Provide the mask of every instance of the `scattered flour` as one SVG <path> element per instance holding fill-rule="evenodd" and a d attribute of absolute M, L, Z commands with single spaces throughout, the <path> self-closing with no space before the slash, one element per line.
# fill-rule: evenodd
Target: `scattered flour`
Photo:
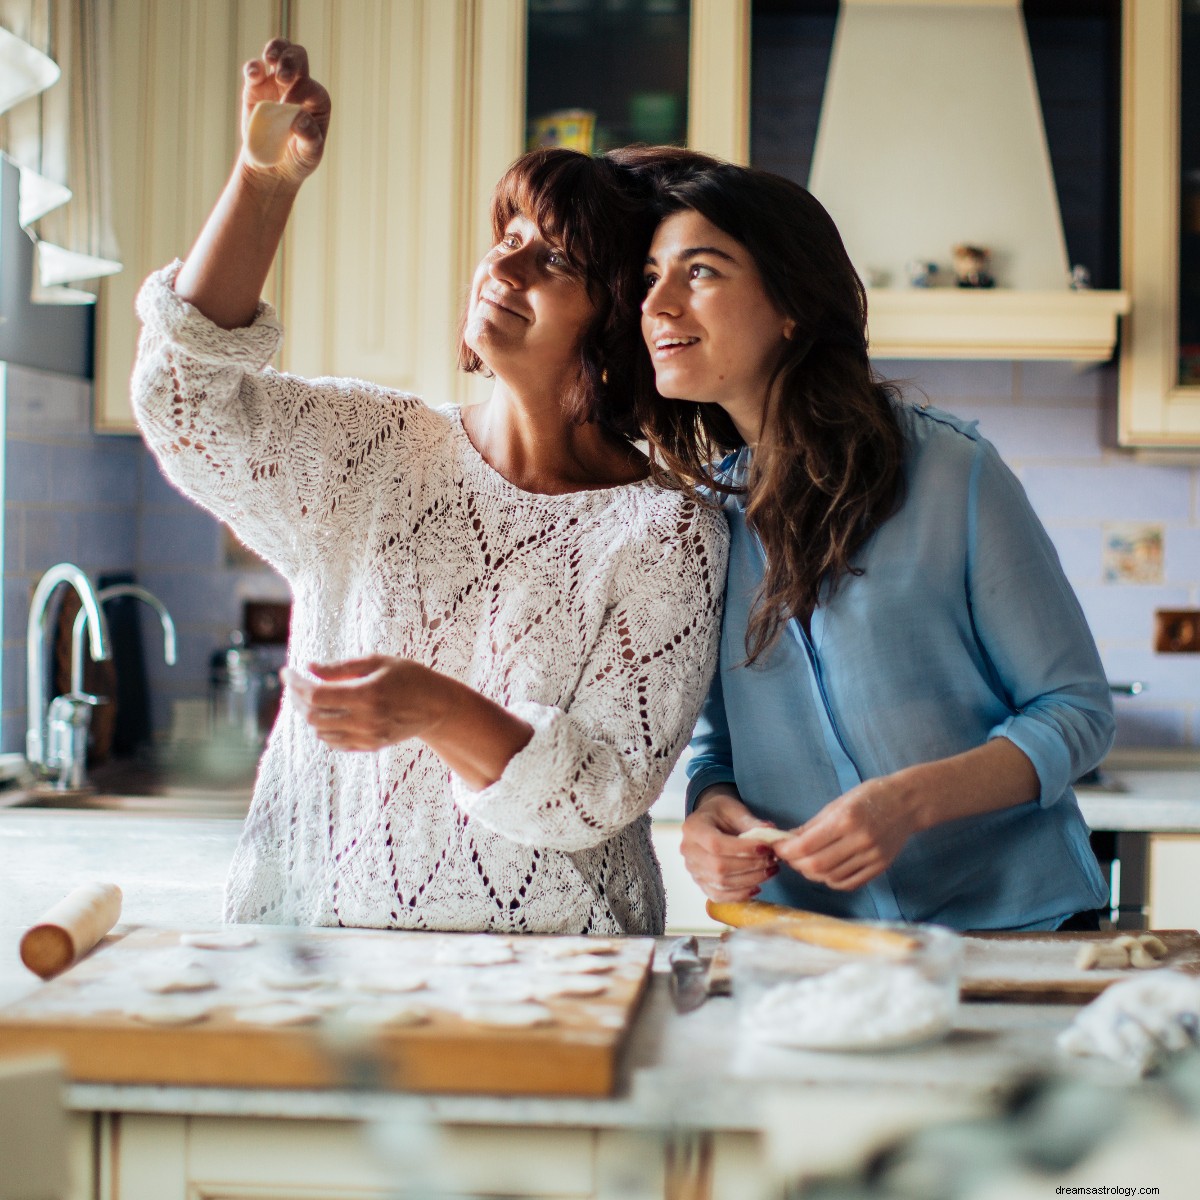
<path fill-rule="evenodd" d="M 743 1024 L 757 1039 L 800 1048 L 837 1050 L 868 1049 L 915 1044 L 947 1031 L 952 1026 L 956 999 L 953 990 L 931 982 L 912 966 L 872 963 L 851 963 L 822 975 L 773 985 L 743 1013 Z"/>

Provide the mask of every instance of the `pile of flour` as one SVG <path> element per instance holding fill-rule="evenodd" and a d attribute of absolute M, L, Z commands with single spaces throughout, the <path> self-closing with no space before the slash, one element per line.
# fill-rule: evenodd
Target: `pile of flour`
<path fill-rule="evenodd" d="M 957 997 L 955 988 L 929 981 L 914 967 L 896 964 L 865 962 L 845 965 L 822 975 L 773 985 L 743 1012 L 743 1027 L 756 1038 L 778 1044 L 803 1048 L 837 1050 L 868 1049 L 914 1044 L 944 1033 L 952 1026 Z"/>

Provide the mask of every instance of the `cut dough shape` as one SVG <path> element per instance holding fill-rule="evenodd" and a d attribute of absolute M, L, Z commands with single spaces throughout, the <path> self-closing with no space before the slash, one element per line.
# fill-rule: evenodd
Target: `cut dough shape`
<path fill-rule="evenodd" d="M 618 955 L 619 948 L 608 942 L 583 940 L 577 941 L 567 941 L 560 942 L 550 942 L 541 949 L 541 956 L 546 959 L 553 960 L 576 957 L 581 955 L 602 956 Z"/>
<path fill-rule="evenodd" d="M 204 931 L 180 934 L 180 945 L 195 948 L 209 950 L 235 950 L 248 948 L 257 944 L 257 937 L 248 931 L 235 929 L 224 930 Z"/>
<path fill-rule="evenodd" d="M 560 959 L 553 963 L 553 972 L 561 974 L 603 974 L 611 972 L 616 969 L 616 964 L 611 957 L 599 955 L 581 954 Z"/>
<path fill-rule="evenodd" d="M 793 836 L 793 832 L 765 826 L 759 826 L 744 831 L 737 835 L 739 840 L 754 842 L 770 845 Z"/>
<path fill-rule="evenodd" d="M 1080 947 L 1076 957 L 1076 967 L 1083 970 L 1099 968 L 1114 969 L 1132 968 L 1149 969 L 1159 966 L 1159 961 L 1168 953 L 1166 945 L 1153 934 L 1124 934 L 1104 942 L 1090 942 Z"/>
<path fill-rule="evenodd" d="M 259 976 L 258 981 L 264 987 L 277 991 L 309 991 L 333 982 L 327 977 L 319 974 L 281 968 L 276 970 L 266 971 Z"/>
<path fill-rule="evenodd" d="M 428 986 L 428 978 L 414 972 L 402 973 L 398 972 L 393 974 L 366 975 L 346 981 L 344 985 L 347 990 L 375 994 L 393 994 L 408 993 L 424 989 Z"/>
<path fill-rule="evenodd" d="M 462 966 L 487 966 L 508 964 L 516 961 L 516 956 L 510 944 L 504 941 L 494 941 L 489 938 L 469 938 L 453 943 L 449 943 L 441 947 L 435 952 L 434 961 L 441 965 Z"/>
<path fill-rule="evenodd" d="M 139 975 L 139 984 L 147 991 L 162 994 L 182 993 L 204 991 L 216 986 L 213 977 L 203 966 L 194 963 L 177 966 L 163 966 L 149 969 Z"/>
<path fill-rule="evenodd" d="M 281 1002 L 277 1004 L 239 1009 L 233 1014 L 235 1019 L 241 1022 L 279 1027 L 306 1025 L 317 1022 L 322 1014 L 315 1009 L 285 1002 Z"/>
<path fill-rule="evenodd" d="M 211 1011 L 211 1006 L 206 1002 L 194 1000 L 175 1001 L 164 1000 L 151 1002 L 128 1011 L 128 1015 L 134 1020 L 147 1024 L 166 1026 L 183 1026 L 197 1023 L 207 1019 Z"/>
<path fill-rule="evenodd" d="M 532 1003 L 511 1003 L 513 1004 L 475 1005 L 463 1008 L 461 1016 L 475 1024 L 496 1027 L 531 1027 L 552 1024 L 554 1019 L 550 1010 L 543 1005 Z"/>
<path fill-rule="evenodd" d="M 535 985 L 535 994 L 538 999 L 544 1000 L 567 997 L 587 997 L 601 995 L 609 989 L 609 980 L 593 975 L 580 975 L 550 980 Z"/>
<path fill-rule="evenodd" d="M 428 1022 L 432 1018 L 429 1010 L 422 1005 L 376 1003 L 374 1004 L 352 1004 L 337 1014 L 337 1020 L 356 1025 L 390 1025 L 410 1027 Z"/>
<path fill-rule="evenodd" d="M 1126 947 L 1102 942 L 1090 942 L 1081 946 L 1076 956 L 1076 967 L 1081 970 L 1102 969 L 1119 969 L 1129 967 L 1129 957 Z"/>
<path fill-rule="evenodd" d="M 303 111 L 301 106 L 270 101 L 261 101 L 253 108 L 247 123 L 244 139 L 244 147 L 247 158 L 252 165 L 262 168 L 274 167 L 283 156 L 290 136 L 292 124 L 298 114 Z"/>
<path fill-rule="evenodd" d="M 1145 933 L 1139 935 L 1137 940 L 1142 946 L 1153 958 L 1158 959 L 1166 957 L 1168 953 L 1168 949 L 1165 943 L 1153 934 Z"/>

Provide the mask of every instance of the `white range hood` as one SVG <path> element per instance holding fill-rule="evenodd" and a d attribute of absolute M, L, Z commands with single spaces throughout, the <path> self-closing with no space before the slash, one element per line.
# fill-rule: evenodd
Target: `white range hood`
<path fill-rule="evenodd" d="M 842 0 L 808 187 L 833 215 L 860 276 L 879 283 L 868 290 L 871 352 L 878 357 L 1106 360 L 1115 346 L 1118 315 L 1129 310 L 1124 292 L 1071 290 L 1065 242 L 1025 28 L 1018 0 Z M 955 287 L 950 248 L 960 242 L 990 249 L 996 288 L 974 289 Z M 940 265 L 935 287 L 909 287 L 906 264 L 913 259 Z"/>

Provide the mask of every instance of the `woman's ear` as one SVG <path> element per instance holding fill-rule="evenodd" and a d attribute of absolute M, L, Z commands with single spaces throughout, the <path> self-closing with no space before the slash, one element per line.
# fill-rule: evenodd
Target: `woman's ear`
<path fill-rule="evenodd" d="M 796 321 L 789 317 L 785 319 L 782 332 L 785 340 L 792 340 L 794 334 L 796 329 Z"/>

